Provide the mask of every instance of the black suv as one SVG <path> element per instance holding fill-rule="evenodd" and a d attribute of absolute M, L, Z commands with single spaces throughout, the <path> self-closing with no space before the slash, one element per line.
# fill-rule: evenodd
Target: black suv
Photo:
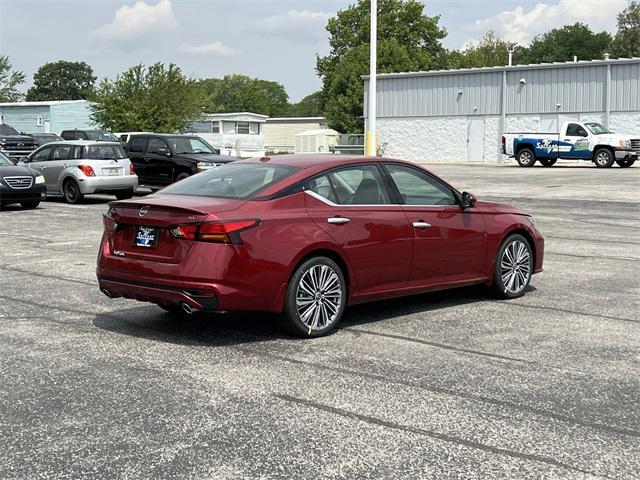
<path fill-rule="evenodd" d="M 119 142 L 119 139 L 112 133 L 108 131 L 98 130 L 84 130 L 74 129 L 72 130 L 65 130 L 61 132 L 61 137 L 65 140 L 85 140 L 98 141 Z"/>
<path fill-rule="evenodd" d="M 138 176 L 140 185 L 159 187 L 165 186 L 194 174 L 237 159 L 233 157 L 220 154 L 219 150 L 213 147 L 201 138 L 195 135 L 147 134 L 131 135 L 125 148 Z"/>
<path fill-rule="evenodd" d="M 0 124 L 0 153 L 3 153 L 14 161 L 19 160 L 20 158 L 28 155 L 39 146 L 36 141 L 32 136 L 20 133 L 10 126 L 6 124 Z"/>

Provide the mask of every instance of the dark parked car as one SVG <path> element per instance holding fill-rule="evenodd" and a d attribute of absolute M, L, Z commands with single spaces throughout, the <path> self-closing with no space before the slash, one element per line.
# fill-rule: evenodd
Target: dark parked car
<path fill-rule="evenodd" d="M 112 133 L 108 131 L 98 130 L 84 130 L 74 129 L 72 130 L 65 130 L 61 132 L 61 137 L 65 140 L 85 140 L 100 141 L 119 142 L 119 139 Z"/>
<path fill-rule="evenodd" d="M 29 155 L 38 146 L 36 141 L 32 136 L 20 133 L 12 127 L 6 124 L 0 124 L 0 152 L 12 159 L 20 159 L 21 157 Z"/>
<path fill-rule="evenodd" d="M 38 146 L 41 146 L 50 143 L 65 140 L 61 136 L 51 133 L 32 133 L 28 135 L 33 137 L 36 141 Z"/>
<path fill-rule="evenodd" d="M 205 170 L 237 160 L 234 156 L 220 155 L 219 150 L 213 147 L 200 137 L 194 135 L 146 134 L 130 135 L 126 148 L 129 158 L 133 163 L 141 185 L 156 187 L 163 187 Z"/>
<path fill-rule="evenodd" d="M 490 285 L 500 298 L 515 298 L 524 295 L 533 274 L 542 271 L 544 243 L 532 217 L 512 206 L 474 199 L 472 194 L 461 192 L 421 166 L 409 162 L 380 158 L 315 155 L 255 159 L 231 163 L 176 183 L 155 194 L 135 200 L 112 202 L 106 215 L 97 271 L 100 288 L 108 297 L 122 297 L 155 303 L 169 311 L 181 308 L 184 312 L 250 310 L 279 312 L 287 328 L 301 336 L 321 336 L 337 325 L 347 305 L 393 297 L 476 284 Z"/>
<path fill-rule="evenodd" d="M 36 208 L 46 195 L 45 179 L 38 171 L 22 166 L 17 166 L 4 154 L 0 153 L 0 208 L 5 205 L 14 204 L 19 204 L 26 208 Z"/>

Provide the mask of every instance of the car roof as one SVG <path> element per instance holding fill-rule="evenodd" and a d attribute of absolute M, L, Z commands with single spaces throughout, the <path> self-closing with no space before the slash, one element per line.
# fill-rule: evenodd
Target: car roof
<path fill-rule="evenodd" d="M 72 145 L 93 146 L 96 145 L 108 145 L 121 146 L 120 142 L 116 141 L 109 141 L 87 140 L 60 140 L 62 141 L 52 142 L 43 146 L 49 146 Z"/>
<path fill-rule="evenodd" d="M 383 157 L 377 157 L 358 155 L 320 154 L 293 154 L 289 155 L 281 155 L 269 156 L 240 160 L 234 163 L 267 163 L 295 167 L 301 169 L 310 169 L 310 168 L 322 170 L 339 166 L 360 163 L 371 163 L 390 162 L 405 163 L 411 165 L 411 162 Z"/>

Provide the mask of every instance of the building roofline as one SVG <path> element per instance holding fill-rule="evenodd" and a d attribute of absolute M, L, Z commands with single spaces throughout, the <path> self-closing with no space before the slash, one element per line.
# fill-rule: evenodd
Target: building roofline
<path fill-rule="evenodd" d="M 32 101 L 10 102 L 4 102 L 0 103 L 0 107 L 25 106 L 47 106 L 64 104 L 81 103 L 92 103 L 87 100 L 80 99 L 82 100 L 69 100 L 47 101 Z"/>
<path fill-rule="evenodd" d="M 269 118 L 268 115 L 259 114 L 251 112 L 239 112 L 221 113 L 217 113 L 205 112 L 204 117 L 223 117 L 239 116 L 246 115 L 258 118 L 265 119 Z"/>
<path fill-rule="evenodd" d="M 463 74 L 476 73 L 494 73 L 503 72 L 557 68 L 588 67 L 616 64 L 640 64 L 640 57 L 628 58 L 601 60 L 587 60 L 533 64 L 473 68 L 408 72 L 389 73 L 377 74 L 377 79 L 414 77 Z M 368 80 L 371 75 L 364 75 L 360 77 L 364 80 Z"/>
<path fill-rule="evenodd" d="M 275 121 L 325 121 L 327 117 L 320 116 L 316 117 L 269 117 L 266 122 Z"/>

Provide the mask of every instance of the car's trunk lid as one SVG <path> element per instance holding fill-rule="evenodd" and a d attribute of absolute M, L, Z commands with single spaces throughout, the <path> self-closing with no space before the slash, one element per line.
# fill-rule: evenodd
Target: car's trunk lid
<path fill-rule="evenodd" d="M 217 219 L 216 214 L 235 209 L 244 204 L 244 200 L 225 199 L 221 198 L 155 194 L 151 196 L 133 200 L 111 202 L 108 217 L 114 221 L 116 226 L 107 229 L 111 253 L 115 256 L 150 261 L 168 263 L 179 263 L 193 246 L 193 240 L 179 239 L 171 233 L 171 229 L 178 225 L 197 224 L 207 220 L 211 221 Z"/>

